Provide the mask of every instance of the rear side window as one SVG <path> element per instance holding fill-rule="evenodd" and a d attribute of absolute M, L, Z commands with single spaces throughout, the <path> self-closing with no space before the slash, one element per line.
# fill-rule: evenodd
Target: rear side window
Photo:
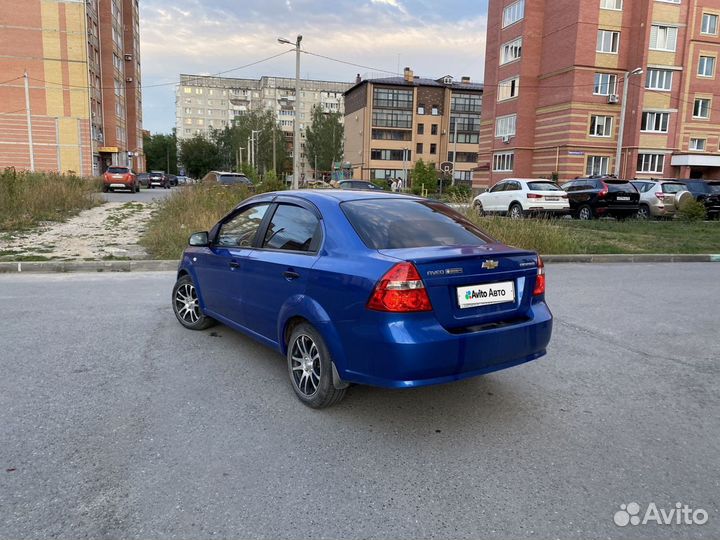
<path fill-rule="evenodd" d="M 244 210 L 232 217 L 221 226 L 217 239 L 216 244 L 225 247 L 251 247 L 264 216 L 270 204 L 260 204 Z"/>
<path fill-rule="evenodd" d="M 347 218 L 365 245 L 371 249 L 393 249 L 438 246 L 481 245 L 495 241 L 463 216 L 445 205 L 437 202 L 402 199 L 376 199 L 372 200 L 349 201 L 342 203 L 341 207 Z"/>
<path fill-rule="evenodd" d="M 268 227 L 262 246 L 264 248 L 306 252 L 317 251 L 320 239 L 320 223 L 316 215 L 304 208 L 296 206 L 282 204 L 277 207 Z"/>
<path fill-rule="evenodd" d="M 558 186 L 550 182 L 528 182 L 528 188 L 532 191 L 562 191 Z"/>
<path fill-rule="evenodd" d="M 227 185 L 240 184 L 244 184 L 248 183 L 247 178 L 243 176 L 231 175 L 222 175 L 218 177 L 221 184 Z"/>
<path fill-rule="evenodd" d="M 608 187 L 608 192 L 623 192 L 636 193 L 637 191 L 635 187 L 629 182 L 607 181 L 605 182 Z"/>
<path fill-rule="evenodd" d="M 687 191 L 687 187 L 685 185 L 677 183 L 673 184 L 674 183 L 663 183 L 662 186 L 662 193 L 677 193 L 683 191 Z"/>
<path fill-rule="evenodd" d="M 109 167 L 106 171 L 112 174 L 126 174 L 129 172 L 127 168 L 123 167 Z"/>
<path fill-rule="evenodd" d="M 716 194 L 720 193 L 720 183 L 714 183 L 712 184 L 708 184 L 708 187 L 711 193 Z"/>

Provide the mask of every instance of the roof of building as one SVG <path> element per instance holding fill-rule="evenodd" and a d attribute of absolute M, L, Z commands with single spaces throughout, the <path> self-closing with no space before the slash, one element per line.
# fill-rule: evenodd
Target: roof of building
<path fill-rule="evenodd" d="M 462 90 L 483 91 L 484 87 L 483 83 L 461 82 L 454 81 L 448 84 L 441 82 L 442 78 L 439 80 L 417 77 L 413 77 L 413 81 L 409 82 L 402 76 L 396 76 L 392 77 L 365 79 L 355 84 L 350 88 L 344 92 L 345 96 L 360 86 L 367 83 L 392 85 L 395 86 L 413 86 L 447 87 L 453 89 Z"/>

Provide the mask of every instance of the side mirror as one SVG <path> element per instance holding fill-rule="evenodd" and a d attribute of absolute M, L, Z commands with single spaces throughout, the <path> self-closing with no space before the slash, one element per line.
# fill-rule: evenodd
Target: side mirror
<path fill-rule="evenodd" d="M 189 238 L 188 242 L 190 246 L 197 247 L 205 247 L 209 246 L 209 236 L 208 232 L 198 232 L 192 234 Z"/>

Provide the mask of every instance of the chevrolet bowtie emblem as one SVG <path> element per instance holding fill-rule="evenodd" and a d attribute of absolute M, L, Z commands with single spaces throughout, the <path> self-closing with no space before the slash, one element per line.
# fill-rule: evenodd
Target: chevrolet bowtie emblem
<path fill-rule="evenodd" d="M 496 269 L 499 265 L 499 262 L 495 260 L 485 260 L 482 264 L 482 268 L 485 269 L 492 270 Z"/>

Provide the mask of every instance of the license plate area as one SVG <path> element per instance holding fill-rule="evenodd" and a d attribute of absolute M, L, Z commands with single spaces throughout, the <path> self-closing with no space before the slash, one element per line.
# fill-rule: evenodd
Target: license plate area
<path fill-rule="evenodd" d="M 490 305 L 515 302 L 515 285 L 513 280 L 503 282 L 457 287 L 456 291 L 458 303 L 460 309 L 465 309 Z"/>
<path fill-rule="evenodd" d="M 617 199 L 619 201 L 630 201 L 630 197 L 628 196 L 618 196 Z"/>
<path fill-rule="evenodd" d="M 546 196 L 545 198 L 547 201 L 551 201 L 553 202 L 561 200 L 559 198 L 559 197 L 550 196 Z"/>

